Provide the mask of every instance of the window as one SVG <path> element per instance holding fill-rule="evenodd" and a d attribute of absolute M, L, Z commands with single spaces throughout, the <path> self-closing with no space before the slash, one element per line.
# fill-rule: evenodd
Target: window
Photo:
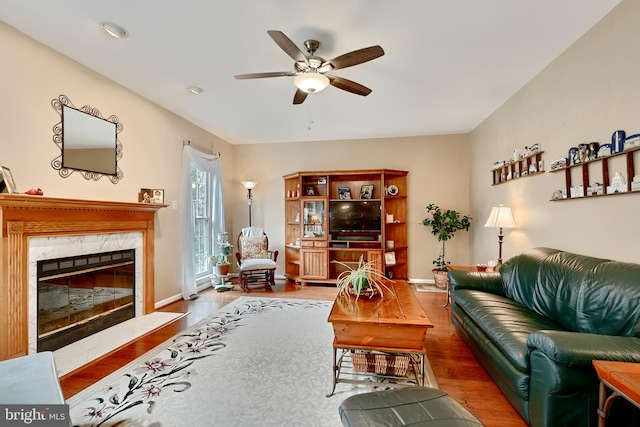
<path fill-rule="evenodd" d="M 211 199 L 211 174 L 193 167 L 191 168 L 192 186 L 193 214 L 194 218 L 194 270 L 196 279 L 208 275 L 212 273 L 212 267 L 208 260 L 209 256 L 213 254 L 211 234 L 212 236 Z"/>

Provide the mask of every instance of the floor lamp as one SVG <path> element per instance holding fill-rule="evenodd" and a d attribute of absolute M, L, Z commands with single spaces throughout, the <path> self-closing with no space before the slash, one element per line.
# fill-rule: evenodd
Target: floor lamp
<path fill-rule="evenodd" d="M 503 228 L 515 228 L 516 226 L 512 216 L 511 209 L 501 204 L 499 206 L 493 207 L 486 223 L 484 227 L 499 228 L 498 240 L 499 244 L 499 249 L 498 266 L 502 265 L 502 256 L 503 232 Z"/>
<path fill-rule="evenodd" d="M 247 195 L 249 212 L 249 227 L 251 227 L 252 223 L 251 218 L 252 198 L 253 198 L 252 191 L 255 187 L 257 184 L 257 182 L 251 181 L 242 181 L 241 183 L 247 191 Z"/>

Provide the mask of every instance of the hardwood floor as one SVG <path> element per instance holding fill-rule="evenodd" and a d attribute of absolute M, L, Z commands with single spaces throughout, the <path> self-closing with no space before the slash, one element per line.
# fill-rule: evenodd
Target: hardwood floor
<path fill-rule="evenodd" d="M 446 392 L 463 405 L 488 427 L 525 427 L 526 423 L 513 408 L 456 333 L 450 321 L 450 309 L 443 307 L 445 300 L 445 293 L 415 292 L 417 297 L 435 326 L 427 332 L 427 355 L 440 389 Z M 87 387 L 170 338 L 184 329 L 196 323 L 240 296 L 248 294 L 240 292 L 238 285 L 233 291 L 217 293 L 210 288 L 201 293 L 198 299 L 190 301 L 178 301 L 160 309 L 160 311 L 179 312 L 189 312 L 190 314 L 81 369 L 62 378 L 61 383 L 64 394 L 67 399 Z M 274 297 L 319 300 L 333 300 L 336 292 L 335 287 L 325 286 L 299 286 L 289 282 L 277 282 L 273 291 L 253 290 L 249 295 L 257 297 Z"/>

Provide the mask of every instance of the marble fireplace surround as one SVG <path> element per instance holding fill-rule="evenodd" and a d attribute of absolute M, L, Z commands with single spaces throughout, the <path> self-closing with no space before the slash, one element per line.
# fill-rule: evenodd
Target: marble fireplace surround
<path fill-rule="evenodd" d="M 82 255 L 108 252 L 131 249 L 135 249 L 135 268 L 134 273 L 135 293 L 134 310 L 136 318 L 144 313 L 143 306 L 143 237 L 141 232 L 132 232 L 128 233 L 114 233 L 61 236 L 33 237 L 29 239 L 28 270 L 29 277 L 28 290 L 28 354 L 37 353 L 38 337 L 38 319 L 37 306 L 38 302 L 37 261 L 46 260 Z"/>
<path fill-rule="evenodd" d="M 2 243 L 0 250 L 0 361 L 28 354 L 35 335 L 30 330 L 34 317 L 30 312 L 33 302 L 33 288 L 35 281 L 30 286 L 30 278 L 33 274 L 30 264 L 35 263 L 38 257 L 44 254 L 49 258 L 73 255 L 81 246 L 90 253 L 108 251 L 110 247 L 136 248 L 136 315 L 147 314 L 154 311 L 154 230 L 155 212 L 166 205 L 155 204 L 112 202 L 54 198 L 14 194 L 0 194 L 0 214 L 2 226 Z"/>

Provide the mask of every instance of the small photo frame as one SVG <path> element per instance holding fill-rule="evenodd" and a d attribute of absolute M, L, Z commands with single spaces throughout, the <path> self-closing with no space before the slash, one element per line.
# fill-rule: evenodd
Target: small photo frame
<path fill-rule="evenodd" d="M 350 187 L 338 187 L 338 195 L 339 199 L 343 200 L 347 200 L 351 199 Z"/>
<path fill-rule="evenodd" d="M 373 199 L 373 195 L 374 185 L 372 184 L 361 185 L 360 195 L 360 199 Z"/>
<path fill-rule="evenodd" d="M 164 190 L 162 189 L 153 189 L 152 192 L 151 203 L 158 204 L 164 204 Z"/>
<path fill-rule="evenodd" d="M 142 203 L 152 203 L 151 199 L 152 201 L 153 190 L 148 188 L 141 188 L 139 194 L 138 201 Z"/>
<path fill-rule="evenodd" d="M 396 265 L 396 261 L 395 252 L 391 251 L 393 252 L 386 252 L 385 255 L 385 265 L 387 266 L 391 266 Z"/>
<path fill-rule="evenodd" d="M 13 176 L 9 168 L 5 166 L 0 166 L 0 192 L 14 194 L 18 193 Z"/>

